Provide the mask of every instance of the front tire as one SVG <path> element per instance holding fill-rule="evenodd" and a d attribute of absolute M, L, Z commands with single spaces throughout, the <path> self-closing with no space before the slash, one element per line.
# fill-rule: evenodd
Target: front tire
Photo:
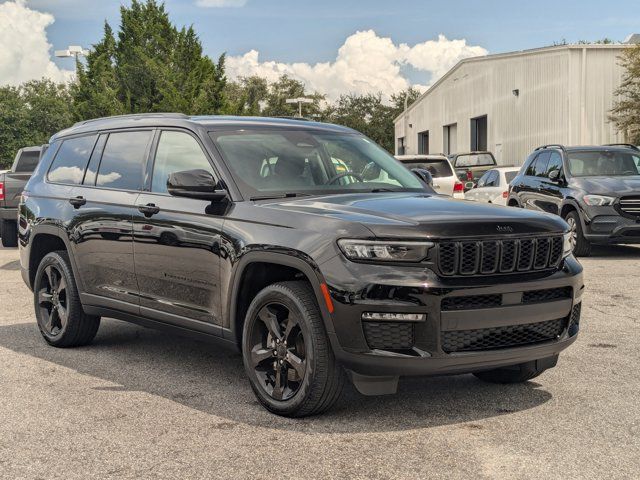
<path fill-rule="evenodd" d="M 346 376 L 344 370 L 336 362 L 326 333 L 314 293 L 308 283 L 300 281 L 291 281 L 270 285 L 260 291 L 249 306 L 243 329 L 242 349 L 244 365 L 252 388 L 259 402 L 270 412 L 287 417 L 303 417 L 321 413 L 329 409 L 338 399 L 344 386 Z"/>
<path fill-rule="evenodd" d="M 571 230 L 573 247 L 573 252 L 575 256 L 588 257 L 591 252 L 591 244 L 584 236 L 582 226 L 579 215 L 576 211 L 570 211 L 564 218 L 569 225 Z"/>
<path fill-rule="evenodd" d="M 18 243 L 17 232 L 17 223 L 13 221 L 7 220 L 2 220 L 0 226 L 0 239 L 3 247 L 10 248 L 17 247 Z"/>
<path fill-rule="evenodd" d="M 35 276 L 34 287 L 34 302 L 37 322 L 41 333 L 46 342 L 55 347 L 71 347 L 89 344 L 94 339 L 100 324 L 100 317 L 84 314 L 67 252 L 62 251 L 48 253 L 41 261 Z"/>

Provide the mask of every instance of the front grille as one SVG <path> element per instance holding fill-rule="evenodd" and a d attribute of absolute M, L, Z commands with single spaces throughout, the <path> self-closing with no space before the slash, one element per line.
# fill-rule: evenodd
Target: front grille
<path fill-rule="evenodd" d="M 438 268 L 443 276 L 462 276 L 499 274 L 556 268 L 562 259 L 563 240 L 561 236 L 553 236 L 525 239 L 513 239 L 482 241 L 447 241 L 438 243 Z"/>
<path fill-rule="evenodd" d="M 523 293 L 522 303 L 526 304 L 547 302 L 561 299 L 572 298 L 572 287 L 564 287 L 562 288 L 558 288 L 538 290 L 528 291 Z"/>
<path fill-rule="evenodd" d="M 392 350 L 404 350 L 412 348 L 414 344 L 414 324 L 409 322 L 363 322 L 363 327 L 367 343 L 371 349 Z"/>
<path fill-rule="evenodd" d="M 620 199 L 619 203 L 619 207 L 622 212 L 626 214 L 636 216 L 636 217 L 640 216 L 640 196 L 625 196 Z"/>
<path fill-rule="evenodd" d="M 581 302 L 573 307 L 569 320 L 568 333 L 571 337 L 572 336 L 578 333 L 579 329 L 580 320 L 581 314 Z"/>
<path fill-rule="evenodd" d="M 559 319 L 529 324 L 469 330 L 447 331 L 441 333 L 441 342 L 443 351 L 448 353 L 490 350 L 533 344 L 558 339 L 566 326 L 566 319 Z"/>
<path fill-rule="evenodd" d="M 444 297 L 441 303 L 441 310 L 445 311 L 468 310 L 472 309 L 493 308 L 503 306 L 503 301 L 502 294 L 486 294 L 482 295 Z M 559 288 L 527 291 L 522 293 L 522 297 L 520 304 L 543 303 L 561 299 L 565 299 L 572 298 L 572 287 L 561 287 Z M 508 305 L 514 305 L 514 303 L 508 303 Z"/>

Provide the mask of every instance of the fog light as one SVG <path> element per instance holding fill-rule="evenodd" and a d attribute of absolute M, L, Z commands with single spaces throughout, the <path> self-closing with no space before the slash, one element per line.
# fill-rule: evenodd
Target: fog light
<path fill-rule="evenodd" d="M 412 313 L 395 313 L 373 312 L 366 312 L 362 314 L 362 320 L 373 321 L 406 321 L 411 322 L 426 321 L 426 314 Z"/>

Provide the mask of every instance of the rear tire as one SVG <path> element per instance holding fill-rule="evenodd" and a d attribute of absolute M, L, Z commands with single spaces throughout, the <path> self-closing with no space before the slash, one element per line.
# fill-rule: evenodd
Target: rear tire
<path fill-rule="evenodd" d="M 268 286 L 258 293 L 249 307 L 243 329 L 242 348 L 244 365 L 252 388 L 259 402 L 270 412 L 287 417 L 301 417 L 319 414 L 329 409 L 338 399 L 344 386 L 346 375 L 341 366 L 337 364 L 328 339 L 314 293 L 309 284 L 303 281 L 289 281 Z"/>
<path fill-rule="evenodd" d="M 579 215 L 576 211 L 570 211 L 564 218 L 570 226 L 572 234 L 574 234 L 574 243 L 573 252 L 575 256 L 584 257 L 588 257 L 591 252 L 591 244 L 584 236 L 582 225 Z"/>
<path fill-rule="evenodd" d="M 510 367 L 478 372 L 475 372 L 474 375 L 481 380 L 491 383 L 504 384 L 509 384 L 522 383 L 532 379 L 538 376 L 544 372 L 547 368 L 539 369 L 535 368 L 535 361 L 522 364 Z"/>
<path fill-rule="evenodd" d="M 62 251 L 48 253 L 39 264 L 34 281 L 34 304 L 38 326 L 43 337 L 50 345 L 57 347 L 71 347 L 89 344 L 94 339 L 100 324 L 100 317 L 85 314 L 82 307 L 67 252 Z"/>
<path fill-rule="evenodd" d="M 0 224 L 0 236 L 1 242 L 3 247 L 12 248 L 17 247 L 18 243 L 17 232 L 17 223 L 13 221 L 7 220 L 3 220 Z"/>

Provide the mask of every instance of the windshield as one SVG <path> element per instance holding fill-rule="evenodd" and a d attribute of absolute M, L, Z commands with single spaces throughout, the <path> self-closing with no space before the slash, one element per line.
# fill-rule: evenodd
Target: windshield
<path fill-rule="evenodd" d="M 635 153 L 624 151 L 585 151 L 581 152 L 570 152 L 568 155 L 569 170 L 571 175 L 576 177 L 599 176 L 632 176 L 640 174 L 640 153 Z"/>
<path fill-rule="evenodd" d="M 458 156 L 455 162 L 455 167 L 465 167 L 488 166 L 492 166 L 496 164 L 491 154 L 485 153 L 480 153 L 478 154 L 464 154 Z"/>
<path fill-rule="evenodd" d="M 232 172 L 235 180 L 245 196 L 252 197 L 264 194 L 287 193 L 310 194 L 368 192 L 376 190 L 387 191 L 425 191 L 418 178 L 372 141 L 361 135 L 318 132 L 319 131 L 244 129 L 240 131 L 211 132 L 211 136 Z"/>
<path fill-rule="evenodd" d="M 448 161 L 444 159 L 440 160 L 432 160 L 424 159 L 422 160 L 402 160 L 402 162 L 407 168 L 412 169 L 419 168 L 428 170 L 434 178 L 446 177 L 453 176 L 453 172 Z"/>

